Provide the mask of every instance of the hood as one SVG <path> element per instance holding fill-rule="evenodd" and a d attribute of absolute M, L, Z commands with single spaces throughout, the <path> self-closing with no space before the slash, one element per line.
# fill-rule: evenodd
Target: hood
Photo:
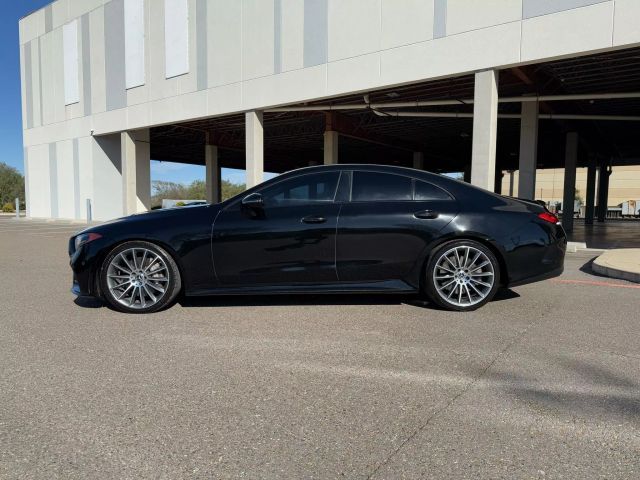
<path fill-rule="evenodd" d="M 110 220 L 95 226 L 91 226 L 79 233 L 92 232 L 101 232 L 108 231 L 111 227 L 122 226 L 128 224 L 132 225 L 145 223 L 151 221 L 165 220 L 170 221 L 175 218 L 184 218 L 185 216 L 198 215 L 207 210 L 214 214 L 220 208 L 220 204 L 212 204 L 210 205 L 196 205 L 154 210 L 135 214 Z"/>

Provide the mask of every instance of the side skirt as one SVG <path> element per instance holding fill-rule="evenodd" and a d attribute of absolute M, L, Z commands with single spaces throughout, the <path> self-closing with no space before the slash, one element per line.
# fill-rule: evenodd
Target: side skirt
<path fill-rule="evenodd" d="M 239 295 L 258 294 L 346 294 L 369 293 L 416 293 L 418 289 L 401 280 L 384 281 L 357 283 L 308 284 L 298 285 L 269 285 L 229 287 L 209 289 L 200 289 L 186 292 L 187 296 Z"/>

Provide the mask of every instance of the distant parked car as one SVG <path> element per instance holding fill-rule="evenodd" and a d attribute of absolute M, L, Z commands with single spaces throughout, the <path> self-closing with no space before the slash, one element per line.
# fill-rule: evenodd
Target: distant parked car
<path fill-rule="evenodd" d="M 266 182 L 220 204 L 157 211 L 131 216 L 87 229 L 69 240 L 69 253 L 74 274 L 73 293 L 103 298 L 111 307 L 124 312 L 150 313 L 171 305 L 180 293 L 191 296 L 231 294 L 356 293 L 421 293 L 442 308 L 461 311 L 475 310 L 492 299 L 498 288 L 524 284 L 561 275 L 567 239 L 557 217 L 537 203 L 504 197 L 455 180 L 418 170 L 384 166 L 336 165 L 305 168 L 293 171 Z"/>

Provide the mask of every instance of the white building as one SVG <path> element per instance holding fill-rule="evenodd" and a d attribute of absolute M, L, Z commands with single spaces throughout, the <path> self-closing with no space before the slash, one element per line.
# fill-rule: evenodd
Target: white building
<path fill-rule="evenodd" d="M 382 162 L 403 164 L 440 171 L 466 171 L 473 184 L 493 190 L 502 170 L 519 170 L 519 195 L 534 196 L 536 167 L 591 165 L 594 186 L 598 165 L 638 163 L 640 145 L 630 132 L 638 128 L 640 79 L 640 1 L 634 0 L 58 0 L 20 20 L 20 37 L 25 159 L 28 216 L 83 219 L 90 199 L 94 219 L 107 219 L 147 209 L 150 197 L 149 158 L 206 164 L 211 199 L 217 195 L 220 165 L 246 169 L 248 186 L 261 182 L 264 169 L 280 171 L 321 162 Z"/>

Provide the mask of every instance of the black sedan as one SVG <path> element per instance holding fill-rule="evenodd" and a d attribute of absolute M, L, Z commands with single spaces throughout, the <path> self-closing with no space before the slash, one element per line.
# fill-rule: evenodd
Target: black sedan
<path fill-rule="evenodd" d="M 219 204 L 178 208 L 134 215 L 90 228 L 69 239 L 69 250 L 74 277 L 73 291 L 76 295 L 98 297 L 122 312 L 145 313 L 157 311 L 172 304 L 180 294 L 191 296 L 242 294 L 343 293 L 422 293 L 440 307 L 460 311 L 474 310 L 491 300 L 499 287 L 511 287 L 561 275 L 566 247 L 566 236 L 556 217 L 538 203 L 501 196 L 446 177 L 412 169 L 367 165 L 337 165 L 306 168 L 286 173 Z"/>

